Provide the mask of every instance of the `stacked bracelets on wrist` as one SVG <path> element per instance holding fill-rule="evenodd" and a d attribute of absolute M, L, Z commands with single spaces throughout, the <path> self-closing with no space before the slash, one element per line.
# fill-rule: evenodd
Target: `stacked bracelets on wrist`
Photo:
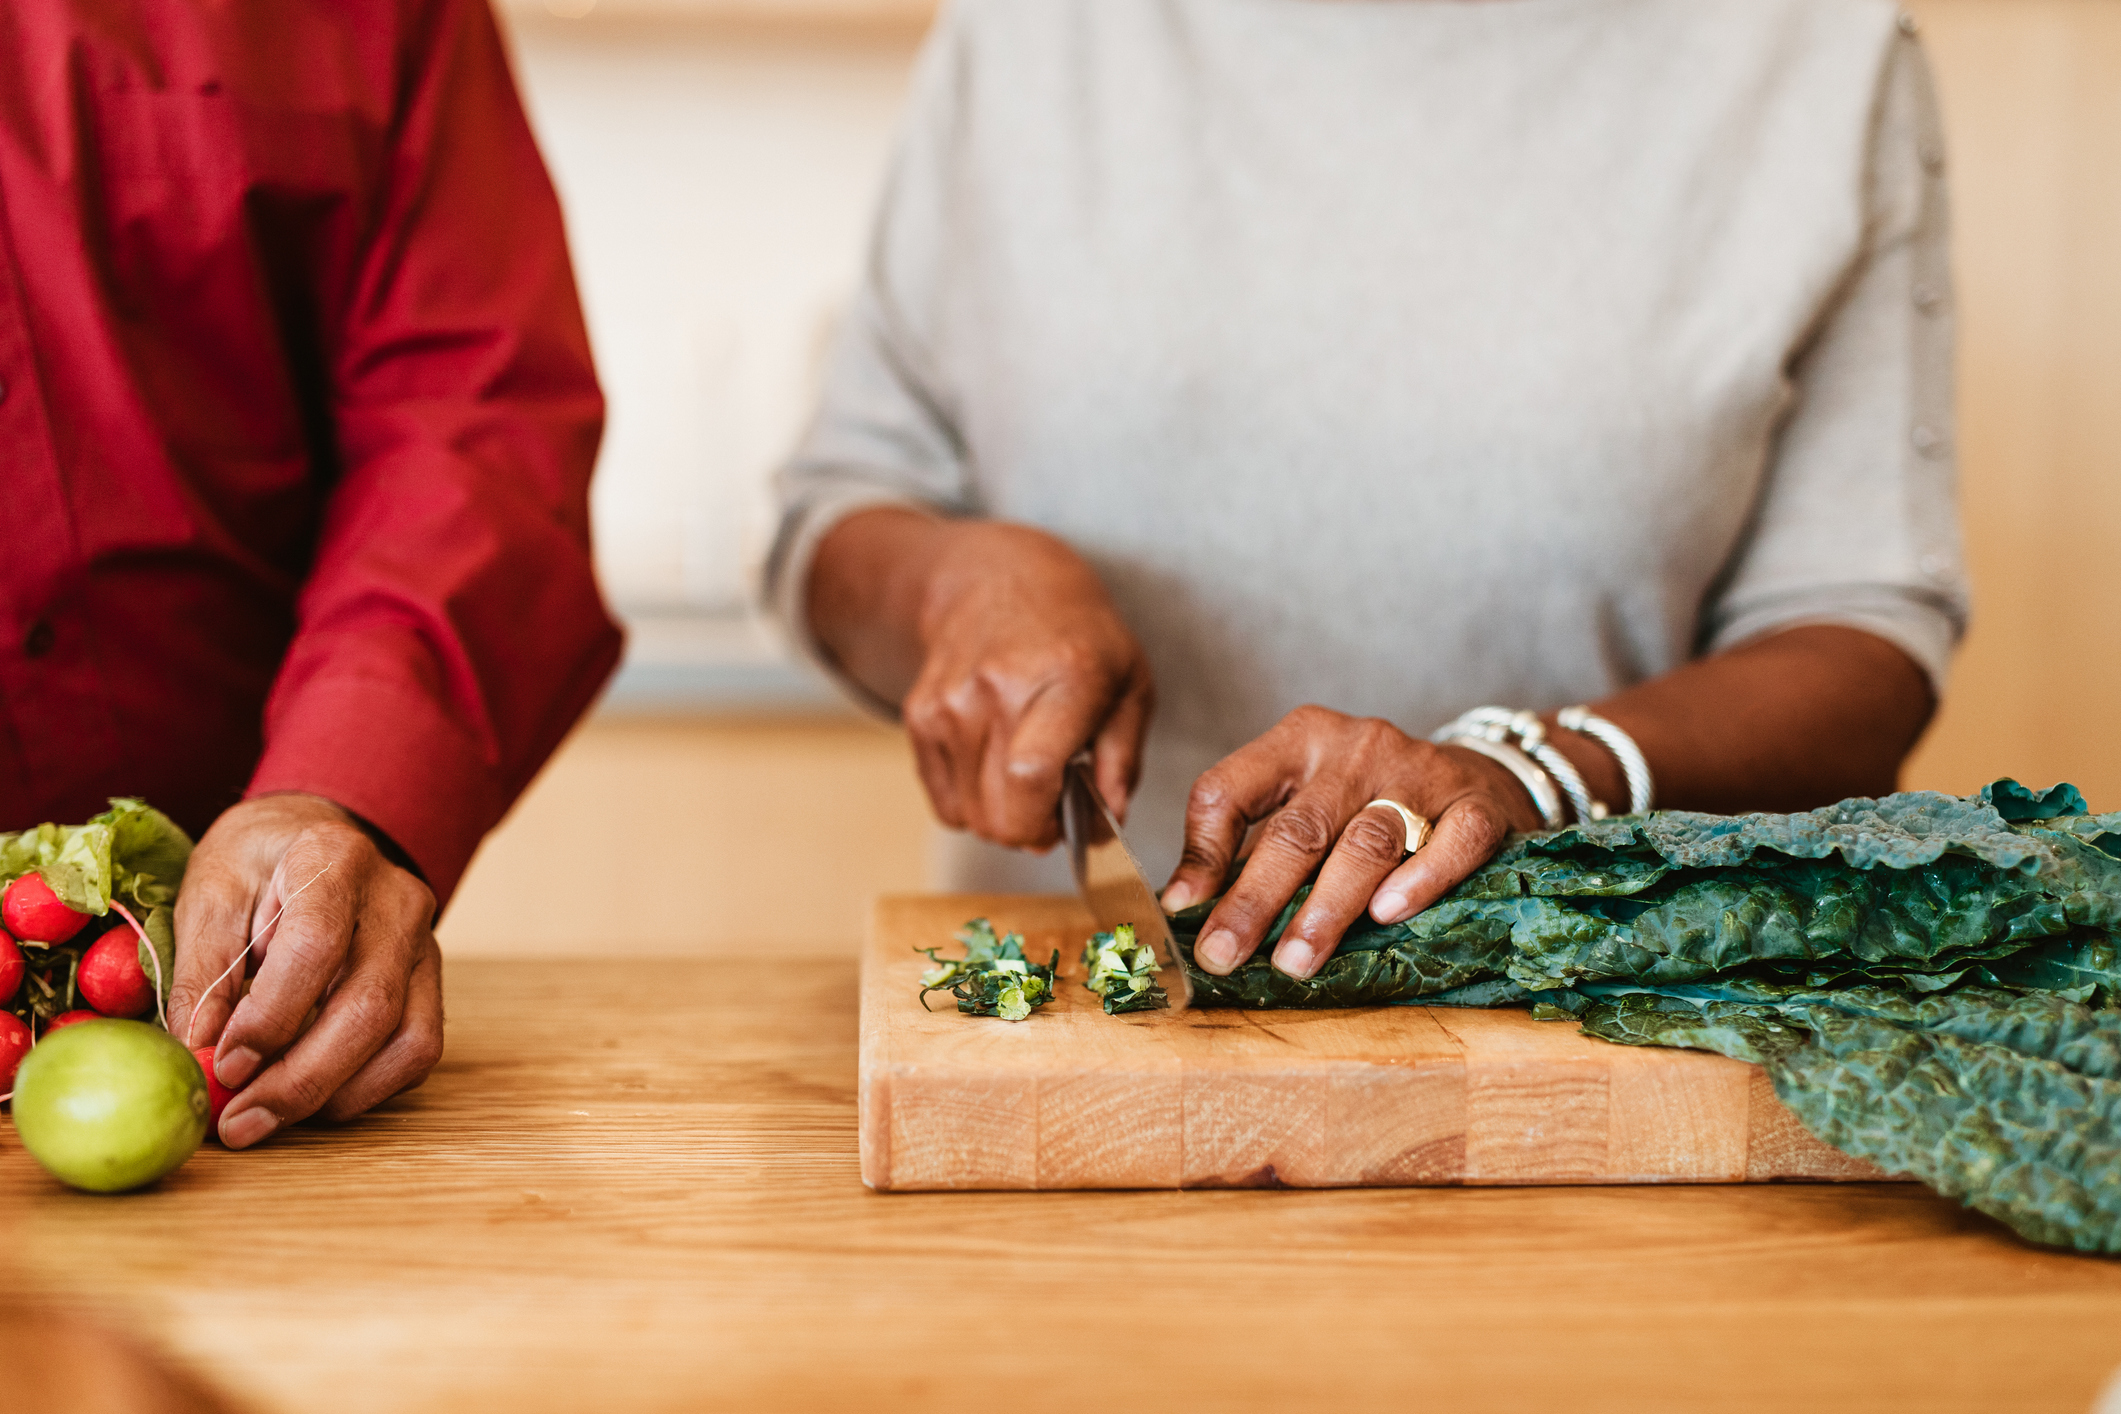
<path fill-rule="evenodd" d="M 1495 706 L 1473 708 L 1433 734 L 1432 741 L 1462 746 L 1489 757 L 1511 771 L 1525 787 L 1549 830 L 1564 825 L 1563 798 L 1579 822 L 1605 818 L 1609 809 L 1592 796 L 1581 774 L 1547 738 L 1545 726 L 1534 712 Z M 1564 709 L 1557 717 L 1559 726 L 1591 736 L 1611 752 L 1621 767 L 1629 788 L 1629 813 L 1643 813 L 1652 807 L 1654 786 L 1648 763 L 1631 737 L 1618 726 L 1579 705 Z"/>
<path fill-rule="evenodd" d="M 1605 746 L 1621 765 L 1630 796 L 1628 814 L 1645 814 L 1654 807 L 1654 780 L 1646 758 L 1631 736 L 1611 721 L 1595 715 L 1584 705 L 1566 707 L 1557 714 L 1557 724 L 1564 729 L 1588 735 Z"/>

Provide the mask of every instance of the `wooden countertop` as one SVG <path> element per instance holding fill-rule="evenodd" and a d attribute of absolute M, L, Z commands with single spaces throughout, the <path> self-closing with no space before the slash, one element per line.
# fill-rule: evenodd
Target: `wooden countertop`
<path fill-rule="evenodd" d="M 302 1129 L 251 1155 L 208 1149 L 155 1191 L 112 1199 L 70 1194 L 46 1179 L 0 1126 L 0 1261 L 35 1305 L 142 1336 L 251 1409 L 301 1411 L 805 1409 L 1039 1411 L 1184 1409 L 1717 1410 L 2086 1410 L 2121 1359 L 2121 1262 L 2043 1252 L 1909 1184 L 1096 1193 L 871 1194 L 858 1181 L 855 1119 L 856 979 L 854 961 L 789 963 L 769 977 L 731 962 L 452 963 L 448 1057 L 425 1089 L 346 1129 Z"/>

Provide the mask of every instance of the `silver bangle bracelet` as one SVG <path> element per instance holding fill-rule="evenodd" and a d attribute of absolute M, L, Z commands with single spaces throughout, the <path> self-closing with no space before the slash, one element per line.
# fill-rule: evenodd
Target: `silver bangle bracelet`
<path fill-rule="evenodd" d="M 1563 709 L 1557 716 L 1558 725 L 1566 729 L 1580 732 L 1597 740 L 1613 755 L 1621 767 L 1629 789 L 1629 814 L 1645 814 L 1654 806 L 1654 779 L 1645 756 L 1630 735 L 1611 721 L 1591 713 L 1587 706 L 1577 705 Z"/>
<path fill-rule="evenodd" d="M 1463 732 L 1444 738 L 1443 744 L 1461 746 L 1488 757 L 1508 769 L 1520 782 L 1531 797 L 1548 829 L 1558 829 L 1564 824 L 1561 798 L 1549 776 L 1534 760 L 1513 746 L 1488 739 L 1482 735 Z"/>
<path fill-rule="evenodd" d="M 1586 782 L 1570 760 L 1547 740 L 1545 726 L 1534 712 L 1493 706 L 1473 708 L 1438 733 L 1438 737 L 1474 736 L 1498 744 L 1509 745 L 1508 737 L 1517 737 L 1516 746 L 1550 776 L 1567 799 L 1576 820 L 1582 822 L 1605 818 L 1609 810 L 1591 794 Z"/>
<path fill-rule="evenodd" d="M 1578 823 L 1605 818 L 1608 813 L 1606 805 L 1591 796 L 1583 777 L 1561 752 L 1550 743 L 1542 741 L 1536 743 L 1527 741 L 1521 747 L 1552 776 L 1568 799 L 1575 819 Z"/>

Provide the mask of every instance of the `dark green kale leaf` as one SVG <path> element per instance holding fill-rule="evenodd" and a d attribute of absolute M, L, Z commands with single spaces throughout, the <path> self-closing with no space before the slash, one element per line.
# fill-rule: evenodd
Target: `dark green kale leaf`
<path fill-rule="evenodd" d="M 1194 983 L 1194 1005 L 1233 1007 L 1347 1007 L 1389 1002 L 1422 1002 L 1463 987 L 1500 983 L 1489 991 L 1498 997 L 1524 995 L 1501 975 L 1511 955 L 1510 938 L 1516 910 L 1525 900 L 1448 900 L 1401 924 L 1386 926 L 1360 918 L 1319 972 L 1309 979 L 1295 979 L 1270 967 L 1270 951 L 1310 890 L 1306 885 L 1275 922 L 1259 949 L 1236 971 L 1221 977 L 1199 970 L 1192 953 L 1213 900 L 1172 915 L 1174 943 Z"/>
<path fill-rule="evenodd" d="M 2032 1240 L 2097 1252 L 2121 1251 L 2121 1012 L 2094 1011 L 2057 997 L 2014 995 L 1977 988 L 1917 998 L 1873 986 L 1752 1004 L 1636 992 L 1571 1002 L 1587 1034 L 1618 1043 L 1689 1046 L 1764 1064 L 1782 1102 L 1821 1140 L 1999 1218 Z"/>
<path fill-rule="evenodd" d="M 1798 815 L 1711 816 L 1669 811 L 1518 837 L 1438 904 L 1402 925 L 1357 924 L 1314 979 L 1294 980 L 1272 970 L 1266 957 L 1307 893 L 1299 893 L 1253 958 L 1226 978 L 1194 972 L 1201 1006 L 1323 1007 L 1389 1003 L 1499 1005 L 1530 999 L 1539 1018 L 1576 1017 L 1587 1034 L 1621 1044 L 1691 1046 L 1763 1064 L 1783 1100 L 1820 1139 L 1993 1214 L 2033 1240 L 2121 1254 L 2121 815 L 2092 815 L 2073 786 L 2039 792 L 2002 780 L 1967 799 L 1923 792 L 1852 801 Z M 1213 902 L 1173 919 L 1186 962 Z"/>
<path fill-rule="evenodd" d="M 955 935 L 967 954 L 958 960 L 938 957 L 939 948 L 917 948 L 935 965 L 923 975 L 920 999 L 925 1009 L 928 992 L 949 989 L 961 1013 L 1021 1021 L 1054 997 L 1058 950 L 1045 965 L 1031 964 L 1024 954 L 1021 933 L 997 934 L 989 919 L 978 918 L 971 920 Z"/>

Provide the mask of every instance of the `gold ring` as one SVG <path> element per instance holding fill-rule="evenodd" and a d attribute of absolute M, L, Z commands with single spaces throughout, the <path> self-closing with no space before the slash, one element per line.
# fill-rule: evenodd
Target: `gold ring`
<path fill-rule="evenodd" d="M 1399 802 L 1388 798 L 1376 798 L 1362 808 L 1384 807 L 1396 812 L 1403 822 L 1405 830 L 1403 849 L 1405 855 L 1410 856 L 1417 852 L 1427 840 L 1432 830 L 1430 821 Z"/>

